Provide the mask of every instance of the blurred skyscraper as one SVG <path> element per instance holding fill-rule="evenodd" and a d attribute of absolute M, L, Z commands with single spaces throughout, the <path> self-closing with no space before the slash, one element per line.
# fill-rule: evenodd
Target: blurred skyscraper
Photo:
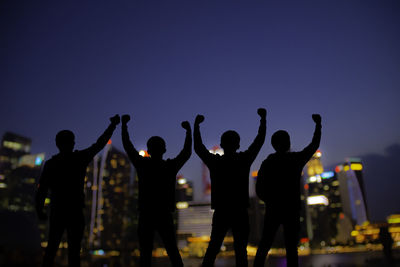
<path fill-rule="evenodd" d="M 306 202 L 307 230 L 311 245 L 315 247 L 331 245 L 335 245 L 339 243 L 346 243 L 350 236 L 351 227 L 346 223 L 346 219 L 348 220 L 343 212 L 343 206 L 340 189 L 342 185 L 339 181 L 335 172 L 331 171 L 324 172 L 322 164 L 320 160 L 322 153 L 318 150 L 314 155 L 307 165 L 307 175 L 305 179 L 304 189 Z"/>
<path fill-rule="evenodd" d="M 363 166 L 360 159 L 356 158 L 348 158 L 346 162 L 336 167 L 335 171 L 337 175 L 340 186 L 340 194 L 342 198 L 343 210 L 344 214 L 349 217 L 352 221 L 353 225 L 361 225 L 368 220 L 368 215 L 365 190 L 362 172 Z"/>
<path fill-rule="evenodd" d="M 130 223 L 132 211 L 130 207 L 130 203 L 133 195 L 132 167 L 126 154 L 116 149 L 112 146 L 110 141 L 103 150 L 102 154 L 95 157 L 93 161 L 88 168 L 86 180 L 86 212 L 88 232 L 87 238 L 88 246 L 91 250 L 100 250 L 106 252 L 120 253 L 126 246 L 127 239 L 128 229 Z"/>
<path fill-rule="evenodd" d="M 22 156 L 30 153 L 31 143 L 31 139 L 22 136 L 11 132 L 6 132 L 3 136 L 1 143 L 0 150 L 0 175 L 6 175 L 8 172 L 17 167 L 19 161 Z"/>
<path fill-rule="evenodd" d="M 6 132 L 3 136 L 0 147 L 0 208 L 8 218 L 1 218 L 8 222 L 8 228 L 2 230 L 9 232 L 8 237 L 21 231 L 21 221 L 12 221 L 17 218 L 24 221 L 23 231 L 30 228 L 33 233 L 25 236 L 26 240 L 23 242 L 32 243 L 28 238 L 34 238 L 39 253 L 40 251 L 40 241 L 42 241 L 47 237 L 46 223 L 37 221 L 35 209 L 34 198 L 36 187 L 40 174 L 45 155 L 44 153 L 36 154 L 30 154 L 32 139 L 10 132 Z M 17 244 L 22 240 L 8 240 L 9 244 Z M 12 246 L 5 249 L 12 249 Z"/>
<path fill-rule="evenodd" d="M 11 211 L 20 211 L 35 212 L 33 198 L 35 190 L 35 185 L 38 179 L 43 161 L 45 156 L 44 153 L 34 155 L 30 154 L 31 143 L 31 139 L 7 131 L 3 136 L 0 148 L 0 208 L 7 209 Z"/>

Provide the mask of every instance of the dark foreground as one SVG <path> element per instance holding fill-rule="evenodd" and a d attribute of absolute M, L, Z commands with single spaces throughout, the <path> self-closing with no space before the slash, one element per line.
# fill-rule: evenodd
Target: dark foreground
<path fill-rule="evenodd" d="M 348 253 L 338 254 L 329 254 L 301 256 L 300 259 L 300 266 L 305 267 L 376 267 L 374 266 L 384 267 L 389 266 L 400 267 L 400 250 L 394 251 L 395 261 L 391 266 L 384 258 L 382 252 L 377 251 L 371 252 Z M 99 261 L 84 265 L 82 266 L 109 267 L 119 267 L 138 266 L 137 261 L 133 260 L 130 264 L 121 266 L 119 262 Z M 271 267 L 286 267 L 286 261 L 284 257 L 270 256 L 267 261 L 266 266 Z M 218 257 L 215 266 L 218 267 L 224 267 L 235 266 L 235 261 L 233 257 Z M 202 259 L 198 258 L 185 258 L 184 263 L 186 267 L 200 267 Z M 164 267 L 171 266 L 169 262 L 168 258 L 153 258 L 153 267 Z M 249 258 L 249 267 L 253 266 L 253 258 Z"/>
<path fill-rule="evenodd" d="M 301 267 L 384 267 L 389 266 L 400 267 L 400 250 L 395 250 L 394 255 L 395 259 L 392 265 L 385 260 L 382 252 L 378 251 L 334 254 L 317 254 L 305 256 L 300 256 L 299 261 Z M 119 257 L 108 258 L 102 257 L 98 257 L 88 260 L 82 259 L 82 267 L 134 267 L 138 266 L 138 258 L 131 258 L 124 264 Z M 8 264 L 3 261 L 5 257 L 0 257 L 0 266 L 13 266 L 40 267 L 39 258 L 29 263 L 17 260 L 14 262 L 8 262 Z M 270 256 L 265 266 L 270 267 L 286 267 L 286 261 L 284 257 Z M 215 266 L 218 267 L 226 267 L 235 266 L 235 261 L 233 257 L 218 257 Z M 166 267 L 171 266 L 168 258 L 164 257 L 160 258 L 153 258 L 153 267 Z M 200 258 L 184 258 L 184 263 L 185 267 L 200 267 L 202 259 Z M 66 267 L 66 257 L 58 257 L 55 266 Z M 249 267 L 253 266 L 253 258 L 249 257 Z"/>

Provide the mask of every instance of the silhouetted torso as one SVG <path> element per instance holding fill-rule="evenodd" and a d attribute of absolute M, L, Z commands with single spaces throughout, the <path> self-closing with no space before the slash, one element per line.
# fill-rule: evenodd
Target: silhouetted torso
<path fill-rule="evenodd" d="M 136 168 L 139 180 L 139 205 L 138 207 L 140 211 L 148 210 L 152 211 L 159 210 L 175 211 L 175 189 L 176 177 L 179 170 L 187 160 L 187 158 L 178 158 L 163 160 L 155 160 L 149 157 L 141 157 L 136 160 L 133 160 L 135 168 Z M 136 152 L 128 151 L 128 155 Z"/>
<path fill-rule="evenodd" d="M 235 209 L 243 207 L 248 207 L 249 203 L 249 176 L 250 168 L 259 150 L 253 152 L 248 150 L 248 151 L 236 153 L 232 155 L 213 155 L 211 154 L 207 157 L 203 157 L 204 162 L 210 170 L 211 188 L 211 207 L 214 209 L 222 208 L 227 209 Z M 261 147 L 262 143 L 258 146 Z"/>
<path fill-rule="evenodd" d="M 300 152 L 277 152 L 269 155 L 266 160 L 264 160 L 260 168 L 257 178 L 261 184 L 257 184 L 257 193 L 265 202 L 266 208 L 274 208 L 283 212 L 287 209 L 300 209 L 301 206 L 300 201 L 301 177 L 303 168 L 317 150 L 319 146 L 321 135 L 320 127 L 317 127 L 314 133 L 312 142 Z"/>
<path fill-rule="evenodd" d="M 262 164 L 259 173 L 259 178 L 266 174 L 267 184 L 265 196 L 266 196 L 265 203 L 267 207 L 292 208 L 300 208 L 300 183 L 302 170 L 307 162 L 312 157 L 304 152 L 289 152 L 287 153 L 278 153 L 270 154 Z"/>
<path fill-rule="evenodd" d="M 247 208 L 249 205 L 249 179 L 250 167 L 257 156 L 265 140 L 266 128 L 266 123 L 265 118 L 260 120 L 260 124 L 257 135 L 253 142 L 245 152 L 239 152 L 227 153 L 223 155 L 213 154 L 208 151 L 203 144 L 199 128 L 199 125 L 195 126 L 194 137 L 195 145 L 194 143 L 195 150 L 198 155 L 206 165 L 210 171 L 211 189 L 211 205 L 212 209 L 219 209 L 219 208 L 232 210 L 238 208 Z"/>

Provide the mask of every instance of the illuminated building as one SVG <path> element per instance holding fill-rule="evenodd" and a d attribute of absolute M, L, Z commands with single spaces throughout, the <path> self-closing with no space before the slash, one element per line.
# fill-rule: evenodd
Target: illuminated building
<path fill-rule="evenodd" d="M 0 207 L 7 208 L 7 202 L 6 189 L 8 186 L 8 182 L 7 175 L 14 169 L 18 167 L 18 164 L 22 156 L 30 153 L 31 143 L 31 139 L 9 132 L 7 132 L 3 135 L 0 147 Z"/>
<path fill-rule="evenodd" d="M 26 218 L 37 224 L 37 219 L 35 210 L 34 197 L 36 189 L 36 185 L 39 179 L 43 162 L 45 157 L 45 153 L 35 154 L 30 154 L 31 143 L 31 139 L 12 133 L 6 132 L 3 137 L 0 149 L 0 208 L 16 214 L 12 216 L 21 216 Z M 42 242 L 46 237 L 47 233 L 46 228 L 46 223 L 39 222 L 40 235 Z"/>
<path fill-rule="evenodd" d="M 321 159 L 322 154 L 320 150 L 317 150 L 312 157 L 307 163 L 306 166 L 307 176 L 310 177 L 323 173 L 324 171 L 322 163 L 320 159 Z"/>
<path fill-rule="evenodd" d="M 34 205 L 33 196 L 35 195 L 36 185 L 38 180 L 40 176 L 42 164 L 44 160 L 44 153 L 39 154 L 31 155 L 25 155 L 21 157 L 19 162 L 15 168 L 8 172 L 5 179 L 7 184 L 6 192 L 7 200 L 7 209 L 13 211 L 23 211 L 35 213 L 35 209 Z"/>
<path fill-rule="evenodd" d="M 346 240 L 343 236 L 347 230 L 347 236 L 350 237 L 350 229 L 345 230 L 346 223 L 340 221 L 346 219 L 343 212 L 342 201 L 340 191 L 340 185 L 335 172 L 331 171 L 324 172 L 323 166 L 320 160 L 322 154 L 320 150 L 318 150 L 307 165 L 304 187 L 304 195 L 302 195 L 306 209 L 307 227 L 307 234 L 311 245 L 315 247 L 331 245 L 335 245 Z M 341 235 L 341 239 L 337 240 L 339 232 Z"/>
<path fill-rule="evenodd" d="M 6 132 L 3 136 L 0 148 L 0 175 L 5 176 L 8 172 L 17 167 L 19 161 L 22 156 L 30 153 L 31 143 L 31 139 L 9 132 Z"/>
<path fill-rule="evenodd" d="M 126 155 L 113 147 L 110 141 L 105 147 L 100 155 L 95 156 L 93 162 L 88 168 L 86 180 L 86 215 L 88 223 L 88 234 L 87 241 L 90 249 L 103 250 L 107 253 L 113 253 L 113 251 L 120 251 L 124 244 L 123 243 L 127 240 L 126 235 L 129 222 L 129 216 L 132 212 L 129 206 L 131 198 L 130 197 L 132 181 L 131 178 L 132 168 L 129 160 Z"/>
<path fill-rule="evenodd" d="M 312 234 L 310 237 L 311 242 L 314 246 L 336 245 L 339 241 L 336 239 L 339 232 L 338 226 L 341 225 L 339 221 L 345 219 L 343 212 L 338 181 L 334 172 L 330 171 L 308 178 L 307 184 L 308 190 L 308 196 L 306 199 L 308 209 Z"/>
<path fill-rule="evenodd" d="M 367 205 L 363 179 L 362 172 L 363 166 L 360 160 L 361 159 L 351 158 L 346 160 L 346 163 L 337 166 L 335 170 L 340 186 L 339 188 L 342 201 L 343 209 L 344 214 L 351 219 L 354 225 L 361 225 L 367 221 L 368 221 Z"/>
<path fill-rule="evenodd" d="M 372 224 L 368 222 L 365 222 L 361 225 L 356 225 L 354 230 L 351 233 L 352 236 L 357 244 L 363 244 L 380 243 L 379 236 L 381 226 L 382 227 L 387 227 L 390 234 L 394 242 L 393 247 L 400 247 L 400 214 L 394 214 L 387 217 L 387 222 L 376 223 Z"/>

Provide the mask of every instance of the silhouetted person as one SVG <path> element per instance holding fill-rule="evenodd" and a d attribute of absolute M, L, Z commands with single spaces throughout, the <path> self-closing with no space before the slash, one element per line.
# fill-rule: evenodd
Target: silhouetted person
<path fill-rule="evenodd" d="M 44 206 L 44 202 L 49 189 L 50 191 L 50 206 L 49 237 L 48 244 L 45 253 L 42 266 L 53 266 L 56 253 L 64 231 L 67 230 L 68 250 L 68 262 L 69 266 L 80 267 L 80 251 L 85 223 L 83 210 L 84 206 L 84 181 L 87 167 L 95 155 L 102 150 L 107 143 L 120 120 L 119 116 L 116 115 L 110 119 L 111 123 L 105 131 L 93 145 L 83 150 L 77 150 L 73 151 L 75 143 L 75 137 L 72 131 L 66 130 L 60 131 L 56 136 L 56 144 L 60 152 L 45 162 L 39 182 L 36 198 L 36 208 L 39 219 L 46 219 L 47 216 L 43 210 Z"/>
<path fill-rule="evenodd" d="M 177 247 L 172 213 L 175 211 L 175 191 L 176 177 L 178 172 L 191 155 L 192 138 L 190 124 L 186 121 L 182 122 L 182 126 L 186 131 L 186 136 L 183 149 L 174 159 L 163 160 L 163 155 L 166 151 L 166 145 L 163 139 L 158 136 L 154 136 L 149 139 L 147 143 L 148 153 L 150 157 L 141 157 L 138 152 L 130 141 L 127 127 L 127 123 L 130 119 L 129 115 L 122 115 L 122 139 L 124 148 L 136 169 L 139 181 L 138 185 L 139 195 L 138 203 L 139 215 L 139 220 L 138 231 L 140 251 L 140 266 L 145 267 L 151 266 L 154 232 L 157 231 L 160 235 L 173 266 L 184 266 Z"/>
<path fill-rule="evenodd" d="M 238 133 L 231 130 L 222 134 L 220 146 L 224 151 L 223 155 L 215 155 L 209 152 L 203 144 L 200 132 L 199 125 L 205 120 L 201 114 L 196 116 L 194 128 L 194 147 L 195 151 L 209 169 L 211 182 L 211 207 L 214 211 L 212 225 L 212 230 L 209 245 L 203 261 L 203 266 L 213 266 L 217 255 L 219 252 L 225 236 L 228 230 L 231 229 L 234 239 L 234 245 L 236 260 L 236 266 L 248 266 L 247 257 L 247 247 L 249 231 L 249 221 L 247 208 L 249 207 L 249 176 L 250 168 L 261 148 L 265 140 L 266 128 L 266 109 L 258 109 L 258 113 L 261 118 L 257 137 L 245 152 L 237 152 L 240 146 L 240 137 Z"/>
<path fill-rule="evenodd" d="M 388 227 L 386 226 L 382 226 L 381 228 L 380 226 L 379 239 L 380 241 L 383 246 L 383 250 L 386 260 L 389 264 L 389 265 L 393 265 L 394 261 L 393 259 L 392 250 L 393 240 L 391 235 L 388 230 Z"/>
<path fill-rule="evenodd" d="M 315 123 L 315 129 L 313 138 L 311 143 L 300 152 L 290 152 L 290 139 L 289 135 L 286 131 L 280 130 L 273 134 L 271 140 L 272 145 L 276 152 L 270 155 L 263 162 L 258 173 L 256 188 L 256 193 L 265 203 L 266 210 L 265 211 L 264 228 L 255 259 L 254 266 L 257 267 L 264 266 L 266 256 L 272 245 L 278 227 L 282 224 L 284 229 L 287 262 L 287 266 L 298 266 L 298 257 L 297 246 L 300 228 L 300 210 L 301 206 L 300 197 L 300 188 L 301 174 L 305 165 L 317 150 L 319 146 L 321 137 L 321 116 L 313 113 L 312 117 Z"/>

